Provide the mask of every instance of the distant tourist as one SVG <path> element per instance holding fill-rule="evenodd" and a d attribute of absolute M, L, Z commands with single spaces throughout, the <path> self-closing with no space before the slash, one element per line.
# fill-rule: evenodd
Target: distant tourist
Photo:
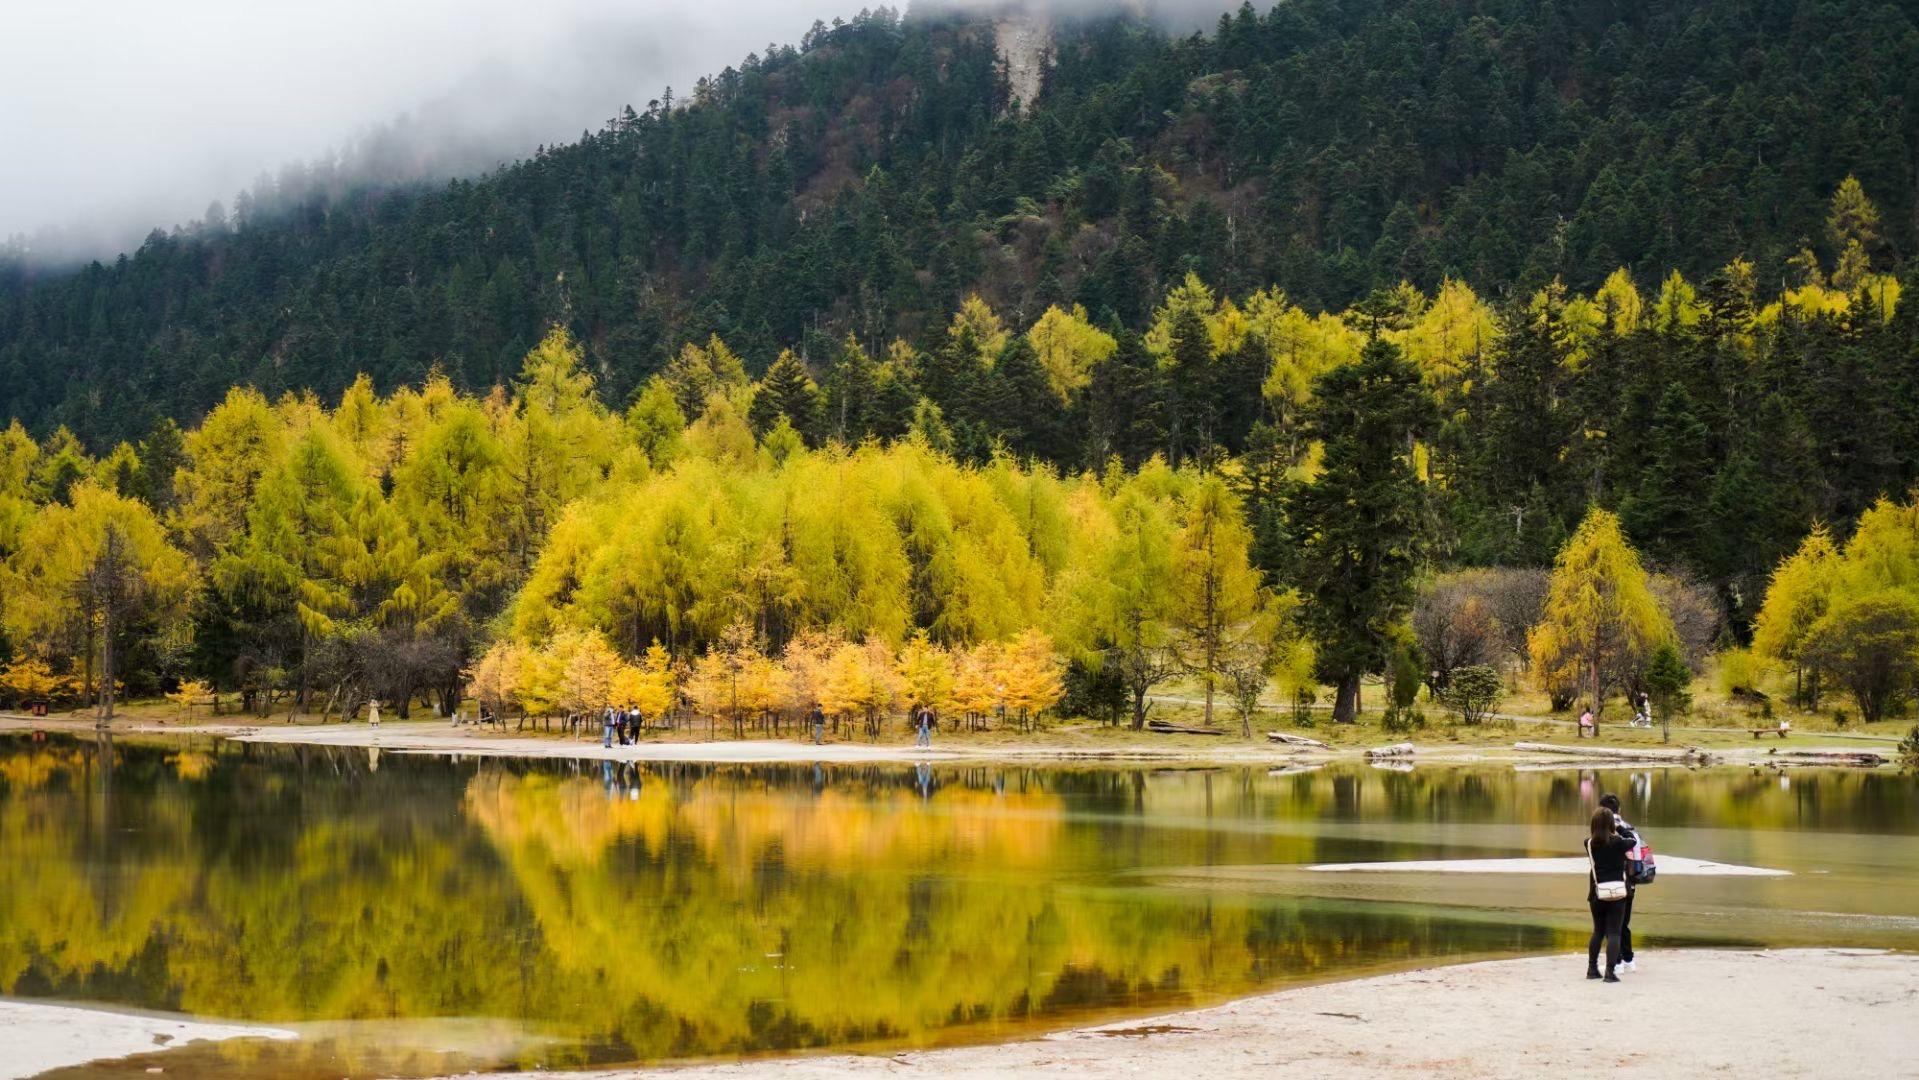
<path fill-rule="evenodd" d="M 1619 982 L 1616 971 L 1620 958 L 1622 926 L 1628 892 L 1626 882 L 1626 857 L 1634 845 L 1616 832 L 1616 818 L 1611 810 L 1601 807 L 1592 815 L 1586 847 L 1589 858 L 1589 908 L 1594 923 L 1589 943 L 1588 979 L 1602 979 L 1597 962 L 1602 939 L 1605 945 L 1607 962 L 1603 978 L 1606 982 Z"/>
<path fill-rule="evenodd" d="M 603 736 L 603 748 L 611 748 L 613 744 L 613 738 L 615 722 L 613 709 L 609 707 L 603 710 L 602 724 Z"/>
<path fill-rule="evenodd" d="M 1620 932 L 1620 961 L 1619 970 L 1629 973 L 1636 971 L 1636 965 L 1631 924 L 1637 883 L 1632 873 L 1627 873 L 1624 878 L 1627 888 L 1626 898 L 1618 904 L 1622 908 Z M 1621 814 L 1621 804 L 1617 794 L 1605 793 L 1599 800 L 1599 806 L 1613 813 L 1615 832 L 1633 848 L 1637 848 L 1643 842 L 1635 829 Z"/>
<path fill-rule="evenodd" d="M 915 713 L 916 739 L 916 746 L 930 748 L 932 729 L 936 722 L 935 715 L 930 707 L 923 704 L 918 707 Z"/>
<path fill-rule="evenodd" d="M 812 728 L 814 745 L 819 745 L 823 743 L 823 739 L 826 720 L 822 707 L 815 702 L 808 714 L 808 720 Z"/>
<path fill-rule="evenodd" d="M 1578 735 L 1583 738 L 1589 734 L 1596 738 L 1596 719 L 1590 705 L 1582 711 L 1578 721 Z"/>

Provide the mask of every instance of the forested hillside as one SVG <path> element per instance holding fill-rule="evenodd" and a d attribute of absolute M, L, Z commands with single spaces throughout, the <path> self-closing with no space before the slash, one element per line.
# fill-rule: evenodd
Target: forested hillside
<path fill-rule="evenodd" d="M 1180 39 L 1126 19 L 1060 25 L 1040 100 L 1011 109 L 987 22 L 870 14 L 813 31 L 798 50 L 783 46 L 493 175 L 429 190 L 347 191 L 293 181 L 111 263 L 62 274 L 17 262 L 0 269 L 0 408 L 44 433 L 60 422 L 95 444 L 140 435 L 162 416 L 194 420 L 235 384 L 335 395 L 363 370 L 384 390 L 440 369 L 461 389 L 502 382 L 553 322 L 570 328 L 615 405 L 687 343 L 718 334 L 757 372 L 787 346 L 822 367 L 848 332 L 876 353 L 895 337 L 928 348 L 962 299 L 973 292 L 1020 324 L 1055 304 L 1082 304 L 1095 324 L 1142 331 L 1161 295 L 1190 272 L 1236 297 L 1273 284 L 1309 310 L 1335 309 L 1402 279 L 1429 293 L 1451 276 L 1489 297 L 1523 299 L 1554 279 L 1589 292 L 1621 265 L 1648 283 L 1676 268 L 1696 280 L 1741 257 L 1765 293 L 1804 280 L 1788 263 L 1805 247 L 1832 262 L 1825 201 L 1844 176 L 1857 175 L 1880 208 L 1870 258 L 1883 267 L 1913 251 L 1919 43 L 1912 3 L 1877 0 L 1710 0 L 1699 4 L 1301 0 L 1223 18 L 1215 33 Z"/>

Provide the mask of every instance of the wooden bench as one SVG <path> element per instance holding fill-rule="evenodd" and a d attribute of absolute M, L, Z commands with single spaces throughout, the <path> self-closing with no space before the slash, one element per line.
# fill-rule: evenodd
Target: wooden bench
<path fill-rule="evenodd" d="M 1775 727 L 1748 729 L 1755 740 L 1758 740 L 1769 734 L 1775 734 L 1782 739 L 1786 738 L 1789 733 L 1788 729 L 1782 729 Z"/>

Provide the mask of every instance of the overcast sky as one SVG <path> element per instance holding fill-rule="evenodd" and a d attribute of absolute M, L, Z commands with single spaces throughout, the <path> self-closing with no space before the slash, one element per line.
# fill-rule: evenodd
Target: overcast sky
<path fill-rule="evenodd" d="M 795 44 L 817 15 L 833 16 L 836 0 L 713 0 L 703 3 L 638 0 L 4 0 L 0 33 L 0 239 L 59 225 L 133 244 L 151 227 L 184 223 L 286 162 L 319 158 L 376 125 L 409 114 L 471 146 L 484 143 L 509 160 L 544 142 L 572 140 L 630 103 L 641 108 L 668 83 L 680 89 L 770 43 Z"/>
<path fill-rule="evenodd" d="M 352 145 L 375 127 L 406 122 L 400 144 L 437 164 L 471 172 L 527 155 L 537 144 L 573 140 L 631 104 L 640 109 L 668 84 L 680 91 L 771 43 L 794 46 L 816 19 L 850 16 L 870 0 L 0 0 L 0 240 L 29 235 L 46 255 L 106 256 L 137 245 L 148 231 L 196 220 L 216 198 L 230 209 L 235 193 L 291 162 L 311 162 Z M 1239 0 L 1150 0 L 1144 5 L 1183 29 L 1202 25 Z M 1143 0 L 1028 0 L 1056 12 L 1140 8 Z M 1008 0 L 930 0 L 942 6 L 998 6 Z"/>

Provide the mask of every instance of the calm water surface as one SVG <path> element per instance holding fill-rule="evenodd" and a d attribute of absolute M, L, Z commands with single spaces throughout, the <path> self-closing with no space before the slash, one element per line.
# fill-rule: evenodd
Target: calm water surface
<path fill-rule="evenodd" d="M 1347 764 L 1288 776 L 1253 770 L 572 765 L 212 742 L 30 741 L 0 736 L 0 993 L 290 1025 L 300 1042 L 193 1047 L 59 1075 L 138 1076 L 154 1065 L 208 1075 L 420 1075 L 468 1069 L 601 1064 L 852 1047 L 876 1049 L 1005 1038 L 1078 1021 L 1204 1003 L 1266 987 L 1445 960 L 1583 947 L 1583 882 L 1567 877 L 1309 873 L 1313 862 L 1575 854 L 1587 812 L 1601 790 L 1616 790 L 1660 852 L 1791 869 L 1788 879 L 1669 878 L 1642 892 L 1634 922 L 1646 945 L 1827 944 L 1919 948 L 1919 781 L 1879 771 L 1599 771 L 1445 767 L 1398 773 Z"/>

